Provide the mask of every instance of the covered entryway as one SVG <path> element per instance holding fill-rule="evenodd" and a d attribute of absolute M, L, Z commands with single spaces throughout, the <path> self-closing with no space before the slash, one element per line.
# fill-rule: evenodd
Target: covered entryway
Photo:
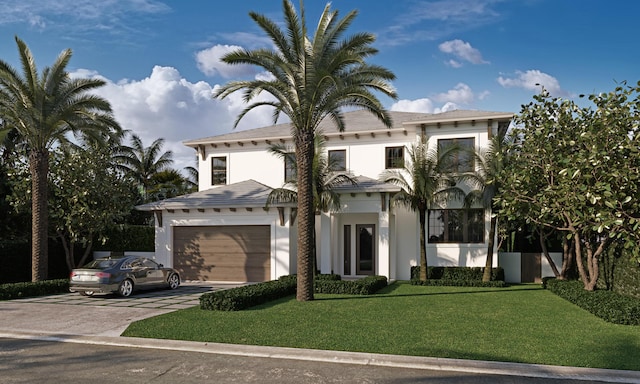
<path fill-rule="evenodd" d="M 236 226 L 177 226 L 173 228 L 173 265 L 180 273 L 183 280 L 220 281 L 247 282 L 262 282 L 270 279 L 270 225 L 238 225 Z"/>

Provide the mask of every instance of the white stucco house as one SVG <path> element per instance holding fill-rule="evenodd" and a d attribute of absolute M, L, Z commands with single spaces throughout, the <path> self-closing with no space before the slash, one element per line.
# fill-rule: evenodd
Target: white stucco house
<path fill-rule="evenodd" d="M 188 141 L 183 144 L 196 149 L 199 163 L 199 192 L 147 204 L 137 208 L 155 213 L 156 259 L 161 263 L 179 269 L 184 280 L 237 281 L 265 281 L 296 272 L 296 204 L 282 204 L 265 207 L 267 197 L 272 190 L 283 185 L 291 170 L 283 160 L 267 152 L 268 146 L 274 142 L 293 146 L 290 124 L 281 124 Z M 357 178 L 358 184 L 339 187 L 342 207 L 341 211 L 321 213 L 316 216 L 318 267 L 322 273 L 336 273 L 348 278 L 376 274 L 395 280 L 409 280 L 411 266 L 419 265 L 419 227 L 417 214 L 402 208 L 390 206 L 390 199 L 399 187 L 377 181 L 382 171 L 403 164 L 408 148 L 423 135 L 428 136 L 430 145 L 448 145 L 454 143 L 465 146 L 482 147 L 501 129 L 506 129 L 513 117 L 513 113 L 459 110 L 436 114 L 390 112 L 394 124 L 389 130 L 372 115 L 363 111 L 345 112 L 346 130 L 340 133 L 330 121 L 323 122 L 320 133 L 325 137 L 328 155 Z M 462 202 L 451 201 L 447 206 L 429 212 L 427 228 L 429 266 L 485 266 L 490 213 L 480 208 L 463 211 Z M 474 165 L 466 158 L 454 164 L 459 172 Z"/>

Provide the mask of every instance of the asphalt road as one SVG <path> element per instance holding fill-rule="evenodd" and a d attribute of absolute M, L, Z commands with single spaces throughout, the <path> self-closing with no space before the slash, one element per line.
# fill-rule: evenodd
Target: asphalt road
<path fill-rule="evenodd" d="M 23 339 L 12 339 L 0 338 L 0 380 L 3 384 L 34 383 L 159 383 L 255 383 L 301 384 L 308 383 L 444 383 L 448 384 L 477 383 L 505 384 L 510 383 L 535 384 L 584 384 L 590 382 L 573 380 L 557 380 L 546 378 L 530 378 L 428 370 L 290 360 L 155 349 L 130 348 L 100 345 L 81 344 Z"/>

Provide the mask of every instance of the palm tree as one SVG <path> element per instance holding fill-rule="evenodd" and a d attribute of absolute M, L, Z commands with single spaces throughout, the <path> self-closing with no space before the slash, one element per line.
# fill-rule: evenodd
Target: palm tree
<path fill-rule="evenodd" d="M 402 190 L 393 197 L 393 203 L 407 208 L 412 211 L 418 211 L 420 235 L 420 280 L 426 281 L 428 277 L 427 270 L 426 237 L 426 212 L 435 205 L 445 203 L 450 199 L 455 198 L 461 199 L 464 195 L 463 190 L 456 186 L 456 180 L 453 174 L 446 172 L 444 168 L 447 160 L 457 148 L 450 146 L 443 150 L 436 148 L 430 148 L 428 140 L 422 138 L 408 150 L 408 158 L 402 168 L 385 170 L 380 176 L 380 180 L 399 186 Z"/>
<path fill-rule="evenodd" d="M 295 146 L 297 174 L 298 238 L 298 271 L 297 300 L 305 301 L 314 299 L 312 251 L 314 220 L 313 183 L 314 137 L 321 122 L 326 118 L 331 119 L 340 131 L 344 130 L 343 111 L 345 107 L 365 109 L 373 114 L 387 126 L 391 127 L 391 118 L 373 92 L 379 92 L 393 98 L 397 97 L 395 91 L 389 82 L 395 78 L 392 72 L 379 66 L 368 64 L 364 60 L 378 52 L 372 45 L 376 38 L 371 33 L 359 33 L 343 39 L 343 35 L 356 16 L 358 11 L 351 12 L 339 20 L 337 11 L 332 11 L 329 3 L 325 7 L 313 36 L 307 36 L 306 22 L 302 8 L 300 17 L 289 0 L 283 0 L 285 30 L 280 29 L 279 24 L 259 14 L 251 12 L 250 16 L 272 41 L 276 49 L 237 50 L 226 55 L 221 59 L 228 64 L 249 64 L 261 67 L 271 74 L 272 78 L 230 82 L 218 89 L 214 96 L 222 99 L 238 91 L 243 91 L 244 101 L 250 104 L 237 116 L 235 126 L 249 111 L 261 106 L 273 107 L 274 124 L 283 113 L 290 119 Z M 264 91 L 272 97 L 265 100 L 254 100 Z"/>
<path fill-rule="evenodd" d="M 316 135 L 314 146 L 315 153 L 313 163 L 313 204 L 315 213 L 333 211 L 339 211 L 341 208 L 340 195 L 333 190 L 340 185 L 350 184 L 357 185 L 356 180 L 346 171 L 336 170 L 337 166 L 336 161 L 330 158 L 325 151 L 325 141 L 322 135 Z M 290 202 L 297 202 L 298 191 L 296 178 L 288 181 L 280 188 L 274 189 L 269 195 L 267 201 L 267 206 L 275 203 Z M 268 151 L 278 157 L 291 164 L 295 164 L 295 154 L 290 147 L 279 144 L 273 144 L 269 146 Z M 315 224 L 314 226 L 313 239 L 313 270 L 317 272 L 317 257 Z"/>
<path fill-rule="evenodd" d="M 498 209 L 494 198 L 501 192 L 502 186 L 502 181 L 500 176 L 505 166 L 506 159 L 504 149 L 512 142 L 514 138 L 504 132 L 492 137 L 487 147 L 474 152 L 476 167 L 476 171 L 461 175 L 461 179 L 469 182 L 475 188 L 469 192 L 465 198 L 465 206 L 469 207 L 474 204 L 480 204 L 486 209 L 491 211 L 490 227 L 487 252 L 487 256 L 483 273 L 483 281 L 487 282 L 491 280 L 497 223 L 497 213 Z"/>
<path fill-rule="evenodd" d="M 27 45 L 19 38 L 15 36 L 22 68 L 22 75 L 5 61 L 0 60 L 0 115 L 6 130 L 11 130 L 17 133 L 21 142 L 25 144 L 28 149 L 29 164 L 32 187 L 32 281 L 39 281 L 47 278 L 48 266 L 48 203 L 47 199 L 48 191 L 47 180 L 49 169 L 49 153 L 52 147 L 69 144 L 69 133 L 76 137 L 102 142 L 109 135 L 120 131 L 120 127 L 113 117 L 111 107 L 108 101 L 91 93 L 91 91 L 105 85 L 104 81 L 96 79 L 71 78 L 66 69 L 73 52 L 69 49 L 62 51 L 51 67 L 47 67 L 39 74 L 33 57 Z"/>
<path fill-rule="evenodd" d="M 119 169 L 137 183 L 143 201 L 147 202 L 149 195 L 149 190 L 154 183 L 153 179 L 155 175 L 167 169 L 173 162 L 171 151 L 161 152 L 164 142 L 163 138 L 156 139 L 148 148 L 144 146 L 139 136 L 132 134 L 131 139 L 131 146 L 120 146 L 116 159 L 119 164 Z"/>

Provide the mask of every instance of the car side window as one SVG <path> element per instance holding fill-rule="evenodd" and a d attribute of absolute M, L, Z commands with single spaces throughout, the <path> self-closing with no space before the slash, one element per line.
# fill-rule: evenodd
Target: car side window
<path fill-rule="evenodd" d="M 153 260 L 147 259 L 143 259 L 142 263 L 144 266 L 144 267 L 152 269 L 158 269 L 158 265 Z"/>

